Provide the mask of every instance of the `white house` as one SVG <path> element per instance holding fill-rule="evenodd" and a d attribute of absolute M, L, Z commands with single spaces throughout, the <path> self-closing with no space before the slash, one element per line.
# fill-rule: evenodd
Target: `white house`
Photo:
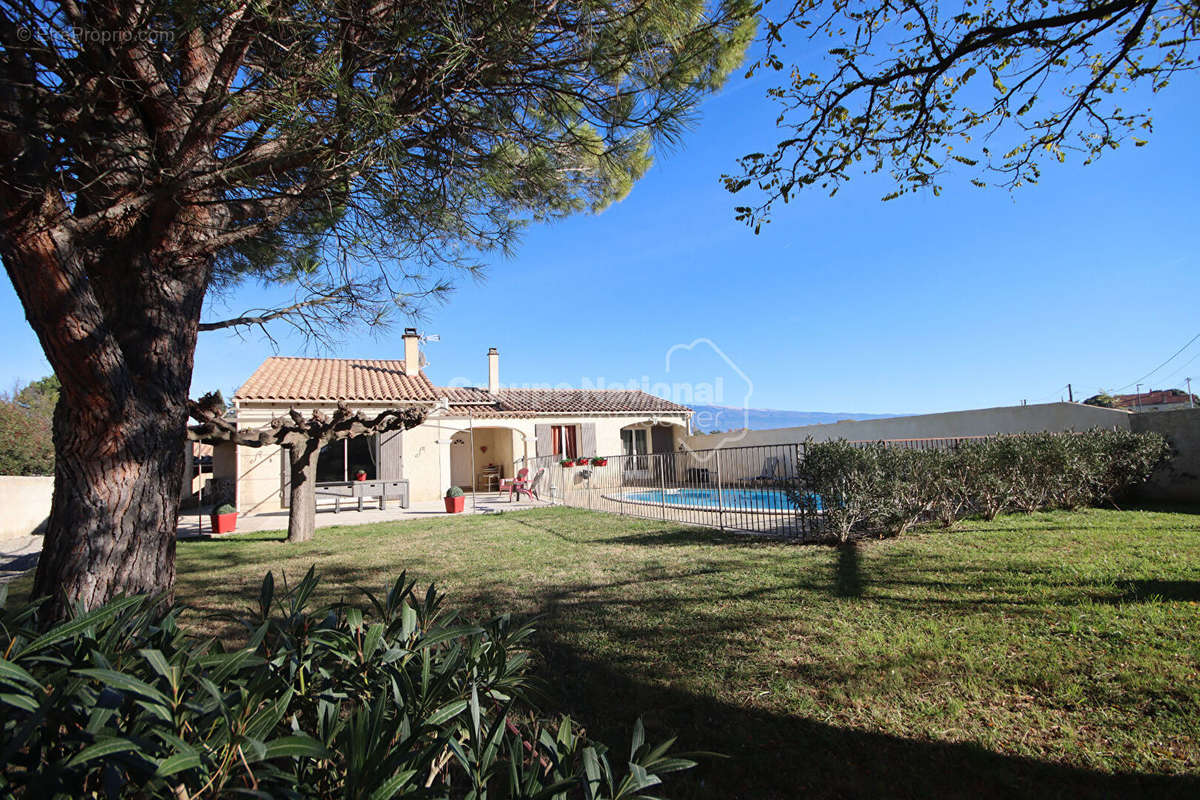
<path fill-rule="evenodd" d="M 331 412 L 339 400 L 369 415 L 387 408 L 411 406 L 426 409 L 426 422 L 411 430 L 338 442 L 324 448 L 318 462 L 317 483 L 350 480 L 360 468 L 372 480 L 408 480 L 412 502 L 439 499 L 450 486 L 490 489 L 493 476 L 512 477 L 517 460 L 530 457 L 560 454 L 563 458 L 669 452 L 686 436 L 691 409 L 638 390 L 532 389 L 500 388 L 499 355 L 494 347 L 488 351 L 488 387 L 440 387 L 433 385 L 420 368 L 419 336 L 414 329 L 405 329 L 403 360 L 376 360 L 268 357 L 232 398 L 239 429 L 257 429 L 293 408 L 307 414 L 316 408 Z M 214 477 L 232 484 L 239 513 L 273 512 L 283 508 L 286 472 L 284 455 L 279 447 L 257 448 L 220 444 L 213 455 Z"/>

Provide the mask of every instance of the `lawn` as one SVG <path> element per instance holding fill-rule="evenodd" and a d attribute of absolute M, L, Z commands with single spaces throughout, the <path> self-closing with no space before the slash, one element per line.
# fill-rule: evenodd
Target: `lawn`
<path fill-rule="evenodd" d="M 1016 516 L 838 548 L 788 545 L 563 508 L 319 530 L 313 543 L 287 546 L 278 534 L 253 534 L 179 544 L 179 596 L 204 611 L 247 605 L 268 568 L 294 581 L 314 562 L 323 575 L 325 599 L 355 599 L 355 586 L 381 587 L 402 569 L 451 593 L 450 602 L 475 614 L 512 612 L 541 616 L 537 645 L 553 703 L 614 744 L 622 742 L 635 716 L 642 714 L 652 735 L 678 734 L 683 749 L 716 750 L 730 755 L 668 785 L 668 797 L 747 798 L 889 796 L 1198 796 L 1200 789 L 1200 514 L 1094 511 Z"/>

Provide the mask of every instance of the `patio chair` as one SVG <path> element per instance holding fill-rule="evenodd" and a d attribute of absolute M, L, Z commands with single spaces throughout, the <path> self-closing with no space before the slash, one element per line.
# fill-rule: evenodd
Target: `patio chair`
<path fill-rule="evenodd" d="M 529 471 L 528 468 L 521 468 L 517 473 L 515 478 L 501 478 L 499 483 L 498 492 L 498 496 L 507 491 L 509 495 L 510 502 L 513 494 L 517 486 L 526 486 Z"/>
<path fill-rule="evenodd" d="M 780 464 L 780 458 L 776 456 L 770 456 L 765 459 L 761 473 L 753 477 L 739 479 L 739 482 L 752 484 L 764 481 L 772 481 L 777 478 L 777 474 Z"/>
<path fill-rule="evenodd" d="M 546 472 L 546 468 L 539 468 L 532 481 L 514 481 L 512 491 L 516 493 L 518 501 L 523 493 L 531 500 L 540 500 L 540 486 L 545 477 Z M 527 474 L 528 470 L 522 470 Z"/>

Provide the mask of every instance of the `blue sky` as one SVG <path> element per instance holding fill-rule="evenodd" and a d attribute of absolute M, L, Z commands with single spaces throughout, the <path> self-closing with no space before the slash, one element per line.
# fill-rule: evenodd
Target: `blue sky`
<path fill-rule="evenodd" d="M 919 195 L 881 203 L 888 186 L 879 176 L 856 178 L 832 199 L 820 192 L 801 193 L 758 236 L 733 218 L 733 206 L 750 199 L 728 195 L 718 180 L 743 153 L 769 148 L 777 138 L 765 81 L 734 78 L 723 93 L 703 104 L 700 121 L 674 151 L 663 154 L 627 199 L 602 213 L 529 229 L 513 258 L 494 258 L 485 281 L 462 280 L 448 304 L 432 309 L 418 327 L 441 338 L 425 345 L 432 380 L 485 382 L 487 347 L 499 347 L 503 384 L 670 385 L 672 392 L 713 390 L 724 404 L 804 410 L 914 413 L 1057 400 L 1071 381 L 1078 398 L 1136 381 L 1199 332 L 1200 174 L 1195 150 L 1197 78 L 1186 75 L 1154 100 L 1155 132 L 1145 148 L 1123 147 L 1092 165 L 1047 165 L 1041 184 L 1010 192 L 973 189 L 962 175 L 950 177 L 942 197 Z M 313 352 L 281 329 L 277 352 L 259 334 L 201 333 L 192 391 L 232 390 L 270 354 L 398 358 L 400 326 L 381 337 L 366 331 L 325 352 Z M 6 347 L 0 357 L 0 386 L 50 372 L 7 280 L 0 293 Z M 1159 389 L 1200 375 L 1198 342 L 1145 382 Z M 214 316 L 256 305 L 253 288 L 211 311 Z"/>

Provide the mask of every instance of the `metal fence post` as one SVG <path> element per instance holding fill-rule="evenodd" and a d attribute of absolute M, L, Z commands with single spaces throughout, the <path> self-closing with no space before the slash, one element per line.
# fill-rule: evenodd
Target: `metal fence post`
<path fill-rule="evenodd" d="M 660 501 L 662 518 L 665 521 L 667 517 L 666 512 L 666 496 L 665 473 L 665 454 L 658 455 L 658 465 L 660 489 Z"/>
<path fill-rule="evenodd" d="M 713 450 L 717 492 L 717 512 L 719 527 L 723 532 L 725 530 L 724 517 L 724 508 L 722 482 L 721 471 L 720 449 L 718 448 Z"/>

